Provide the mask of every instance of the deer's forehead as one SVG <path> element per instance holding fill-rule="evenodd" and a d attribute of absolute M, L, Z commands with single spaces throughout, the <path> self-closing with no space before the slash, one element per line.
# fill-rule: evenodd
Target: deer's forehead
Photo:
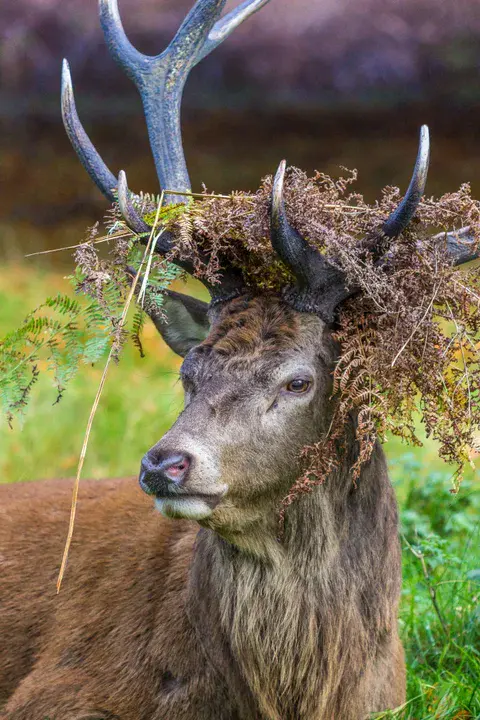
<path fill-rule="evenodd" d="M 294 344 L 299 335 L 298 313 L 293 312 L 289 307 L 276 298 L 272 297 L 257 297 L 252 299 L 246 298 L 237 298 L 226 305 L 214 323 L 208 336 L 202 344 L 204 348 L 209 349 L 217 355 L 224 356 L 236 356 L 250 354 L 261 347 L 265 351 L 269 349 L 276 350 L 281 350 Z"/>
<path fill-rule="evenodd" d="M 320 341 L 323 335 L 325 325 L 318 317 L 295 311 L 277 297 L 261 296 L 252 299 L 240 298 L 233 300 L 223 309 L 205 341 L 202 343 L 202 347 L 224 357 L 257 356 L 272 353 L 280 353 L 290 350 L 297 350 Z"/>
<path fill-rule="evenodd" d="M 240 299 L 233 301 L 224 309 L 215 323 L 205 341 L 188 355 L 182 369 L 184 375 L 201 375 L 205 378 L 213 373 L 227 374 L 233 382 L 235 376 L 255 376 L 259 381 L 266 380 L 286 368 L 315 362 L 315 358 L 323 354 L 322 344 L 324 336 L 325 324 L 316 316 L 298 312 L 285 305 L 281 300 L 268 297 L 250 300 Z"/>

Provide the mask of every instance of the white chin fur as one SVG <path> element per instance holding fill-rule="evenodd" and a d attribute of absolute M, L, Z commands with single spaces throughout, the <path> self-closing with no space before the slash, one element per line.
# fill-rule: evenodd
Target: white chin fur
<path fill-rule="evenodd" d="M 158 511 L 168 518 L 180 518 L 196 520 L 201 520 L 210 516 L 212 511 L 206 502 L 198 498 L 155 498 L 155 506 Z"/>

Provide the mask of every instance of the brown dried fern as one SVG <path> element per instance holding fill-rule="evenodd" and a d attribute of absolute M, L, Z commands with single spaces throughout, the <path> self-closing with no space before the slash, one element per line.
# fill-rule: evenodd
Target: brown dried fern
<path fill-rule="evenodd" d="M 472 198 L 469 184 L 463 184 L 458 191 L 438 198 L 425 197 L 420 204 L 414 221 L 389 250 L 387 264 L 374 264 L 369 251 L 373 237 L 401 198 L 398 188 L 386 187 L 378 201 L 370 205 L 351 187 L 357 178 L 355 170 L 335 179 L 318 172 L 312 178 L 292 167 L 286 177 L 285 202 L 289 222 L 312 244 L 343 270 L 349 283 L 361 292 L 344 304 L 335 333 L 340 350 L 334 374 L 335 417 L 327 437 L 305 452 L 306 470 L 284 502 L 284 510 L 299 492 L 306 492 L 330 474 L 338 462 L 339 451 L 347 426 L 354 426 L 358 447 L 351 479 L 358 480 L 361 467 L 369 458 L 377 438 L 383 439 L 388 430 L 410 443 L 418 444 L 416 414 L 419 409 L 426 433 L 439 441 L 441 457 L 455 464 L 454 489 L 458 487 L 463 468 L 480 427 L 480 373 L 478 339 L 480 324 L 480 276 L 475 270 L 459 271 L 452 268 L 443 242 L 432 235 L 469 225 L 474 236 L 480 240 L 480 204 Z M 196 274 L 213 282 L 219 279 L 220 257 L 241 269 L 253 292 L 277 292 L 293 278 L 273 253 L 269 238 L 269 202 L 273 178 L 268 176 L 255 193 L 233 193 L 228 196 L 192 195 L 188 204 L 171 208 L 161 220 L 179 238 L 172 256 L 193 260 Z M 89 290 L 97 293 L 99 269 L 90 264 Z M 155 207 L 155 199 L 142 195 L 147 220 Z M 114 228 L 123 235 L 129 232 L 114 208 Z M 123 237 L 124 249 L 130 242 Z"/>

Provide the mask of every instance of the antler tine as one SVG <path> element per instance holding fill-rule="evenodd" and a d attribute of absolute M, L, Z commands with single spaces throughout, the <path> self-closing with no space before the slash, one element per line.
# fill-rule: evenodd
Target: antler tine
<path fill-rule="evenodd" d="M 148 233 L 151 229 L 151 228 L 138 213 L 134 207 L 132 202 L 128 188 L 126 175 L 125 171 L 121 170 L 118 177 L 118 183 L 117 187 L 118 199 L 120 210 L 129 227 L 135 232 L 139 234 Z"/>
<path fill-rule="evenodd" d="M 480 258 L 480 249 L 478 245 L 478 241 L 475 237 L 470 227 L 468 226 L 447 233 L 443 232 L 436 234 L 432 239 L 440 243 L 445 242 L 448 257 L 450 258 L 454 266 L 459 266 Z"/>
<path fill-rule="evenodd" d="M 272 190 L 270 212 L 270 226 L 272 246 L 279 256 L 293 272 L 297 281 L 297 286 L 289 289 L 285 292 L 286 299 L 301 311 L 316 312 L 328 323 L 333 321 L 337 305 L 352 293 L 347 288 L 343 272 L 329 263 L 319 251 L 309 245 L 303 237 L 288 223 L 283 196 L 283 189 L 286 166 L 285 159 L 280 164 L 274 179 Z"/>
<path fill-rule="evenodd" d="M 287 219 L 283 195 L 284 180 L 286 168 L 286 161 L 282 160 L 277 170 L 273 183 L 271 199 L 270 218 L 271 242 L 274 249 L 281 259 L 290 267 L 301 284 L 308 285 L 311 280 L 313 265 L 318 263 L 319 255 L 289 223 Z"/>
<path fill-rule="evenodd" d="M 172 189 L 182 192 L 189 192 L 191 187 L 182 147 L 180 123 L 180 103 L 184 85 L 191 68 L 219 44 L 246 18 L 265 4 L 269 0 L 249 0 L 243 3 L 215 25 L 227 0 L 198 0 L 184 21 L 170 44 L 164 52 L 154 57 L 141 54 L 130 43 L 126 37 L 118 10 L 117 0 L 99 0 L 101 22 L 105 37 L 112 55 L 135 83 L 142 99 L 152 151 L 160 184 L 164 190 Z M 179 196 L 173 196 L 166 193 L 165 202 L 179 202 Z M 180 200 L 186 203 L 187 197 Z"/>
<path fill-rule="evenodd" d="M 139 234 L 149 232 L 150 228 L 138 214 L 133 205 L 128 188 L 125 173 L 122 169 L 119 174 L 118 181 L 106 165 L 86 133 L 80 121 L 76 108 L 70 71 L 68 62 L 64 58 L 62 68 L 61 106 L 63 122 L 68 136 L 82 164 L 101 191 L 111 203 L 116 200 L 115 192 L 117 188 L 119 207 L 129 227 Z"/>
<path fill-rule="evenodd" d="M 258 11 L 270 1 L 268 0 L 244 0 L 238 7 L 234 9 L 216 23 L 208 35 L 204 45 L 196 60 L 196 64 L 205 57 L 220 44 L 243 22 L 250 16 Z"/>
<path fill-rule="evenodd" d="M 61 101 L 61 109 L 64 126 L 71 143 L 81 162 L 96 185 L 111 203 L 116 199 L 114 193 L 117 183 L 116 178 L 110 171 L 93 145 L 80 122 L 76 108 L 71 77 L 68 62 L 64 58 L 62 68 Z"/>
<path fill-rule="evenodd" d="M 406 228 L 414 216 L 425 189 L 428 171 L 430 151 L 429 133 L 428 126 L 422 125 L 420 132 L 420 137 L 418 153 L 412 177 L 407 192 L 397 208 L 389 217 L 384 224 L 383 229 L 383 234 L 389 238 L 395 238 Z"/>
<path fill-rule="evenodd" d="M 135 82 L 141 78 L 142 66 L 146 69 L 150 66 L 154 58 L 143 54 L 134 47 L 128 39 L 124 30 L 119 11 L 117 0 L 99 0 L 99 10 L 102 29 L 110 52 L 116 61 Z"/>

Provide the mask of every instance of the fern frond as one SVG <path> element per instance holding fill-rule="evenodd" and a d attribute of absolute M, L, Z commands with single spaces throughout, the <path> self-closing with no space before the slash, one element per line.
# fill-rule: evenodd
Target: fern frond
<path fill-rule="evenodd" d="M 131 335 L 132 341 L 134 345 L 139 351 L 140 357 L 144 358 L 145 356 L 141 339 L 141 333 L 143 329 L 146 317 L 145 313 L 141 307 L 138 307 L 135 312 L 132 324 Z"/>

